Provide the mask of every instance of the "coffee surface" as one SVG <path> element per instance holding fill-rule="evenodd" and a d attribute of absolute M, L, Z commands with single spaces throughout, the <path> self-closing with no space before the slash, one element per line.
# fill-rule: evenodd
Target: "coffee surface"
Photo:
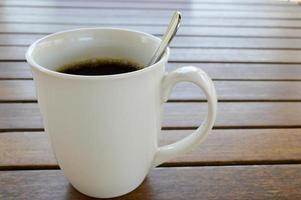
<path fill-rule="evenodd" d="M 101 59 L 93 59 L 76 62 L 64 65 L 59 67 L 56 71 L 63 73 L 75 75 L 85 75 L 89 76 L 108 75 L 121 74 L 123 73 L 132 72 L 143 68 L 143 66 L 135 62 L 127 60 L 121 59 L 114 59 L 105 58 Z"/>

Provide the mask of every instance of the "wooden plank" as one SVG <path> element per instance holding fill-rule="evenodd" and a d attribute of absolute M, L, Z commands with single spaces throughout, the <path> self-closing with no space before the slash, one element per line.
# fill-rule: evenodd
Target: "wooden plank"
<path fill-rule="evenodd" d="M 16 46 L 20 45 L 24 46 L 28 46 L 34 42 L 35 41 L 47 35 L 43 34 L 0 34 L 0 45 L 5 46 Z"/>
<path fill-rule="evenodd" d="M 220 48 L 233 49 L 237 48 L 242 49 L 265 49 L 300 50 L 301 48 L 301 39 L 287 38 L 242 38 L 220 37 L 188 37 L 178 36 L 174 38 L 171 44 L 171 48 L 206 48 L 204 49 L 213 48 Z M 0 46 L 27 46 L 29 45 L 38 39 L 47 36 L 44 34 L 0 34 Z"/>
<path fill-rule="evenodd" d="M 190 27 L 184 26 L 179 29 L 178 36 L 192 36 L 231 37 L 252 37 L 275 38 L 295 38 L 300 39 L 301 29 L 293 29 L 271 28 L 257 28 L 254 32 L 254 28 L 222 27 Z M 96 27 L 92 25 L 72 25 L 50 24 L 25 24 L 11 23 L 9 24 L 0 24 L 0 29 L 2 33 L 34 34 L 47 34 L 55 32 L 64 30 L 81 28 L 86 27 Z M 160 35 L 164 33 L 166 26 L 156 26 L 155 30 L 152 26 L 143 26 L 121 25 L 112 25 L 109 27 L 114 27 L 131 29 L 145 32 L 150 33 L 156 35 Z"/>
<path fill-rule="evenodd" d="M 2 47 L 0 45 L 0 60 L 5 61 L 13 60 L 20 61 L 24 61 L 25 59 L 25 54 L 28 47 L 20 47 L 16 46 Z"/>
<path fill-rule="evenodd" d="M 144 9 L 149 9 L 172 10 L 178 9 L 185 10 L 233 10 L 231 11 L 239 10 L 254 11 L 252 12 L 261 11 L 273 11 L 292 12 L 296 12 L 301 11 L 301 8 L 297 6 L 283 6 L 283 7 L 267 5 L 237 4 L 212 4 L 208 3 L 198 4 L 194 4 L 193 2 L 189 3 L 174 3 L 172 4 L 163 2 L 157 3 L 159 2 L 142 2 L 144 3 L 136 2 L 123 2 L 122 4 L 119 2 L 98 2 L 92 1 L 88 3 L 75 1 L 73 2 L 55 2 L 57 3 L 46 1 L 19 1 L 12 0 L 8 1 L 0 2 L 0 6 L 21 7 L 29 7 L 38 8 L 42 7 L 51 8 L 107 8 L 111 9 L 118 8 Z"/>
<path fill-rule="evenodd" d="M 19 167 L 23 166 L 24 167 L 34 168 L 53 167 L 57 167 L 57 163 L 54 156 L 49 142 L 46 134 L 35 132 L 29 132 L 25 133 L 1 133 L 0 136 L 1 140 L 0 141 L 0 147 L 2 154 L 1 153 L 0 169 L 11 168 L 10 166 Z"/>
<path fill-rule="evenodd" d="M 215 128 L 254 128 L 258 127 L 262 128 L 283 127 L 301 127 L 301 102 L 287 102 L 283 103 L 279 102 L 250 102 L 246 103 L 218 103 L 218 112 L 215 124 Z M 0 131 L 13 130 L 39 130 L 43 128 L 40 113 L 36 103 L 2 103 L 0 106 Z M 194 128 L 199 125 L 205 116 L 207 107 L 206 103 L 189 103 L 167 103 L 165 106 L 164 118 L 162 124 L 165 129 L 173 128 Z"/>
<path fill-rule="evenodd" d="M 260 101 L 271 100 L 275 101 L 282 100 L 301 100 L 301 82 L 282 82 L 248 81 L 215 81 L 214 84 L 215 85 L 218 98 L 221 101 Z M 205 97 L 196 86 L 191 83 L 181 83 L 176 86 L 171 94 L 170 100 L 205 100 Z M 18 91 L 19 87 L 15 89 L 12 89 L 12 91 Z"/>
<path fill-rule="evenodd" d="M 252 130 L 244 129 L 238 130 L 213 130 L 204 143 L 191 152 L 179 156 L 174 159 L 163 164 L 165 166 L 214 165 L 223 165 L 234 164 L 236 165 L 247 164 L 296 163 L 301 163 L 301 129 L 256 129 Z M 41 132 L 8 132 L 0 134 L 0 149 L 2 153 L 0 156 L 0 169 L 19 169 L 24 168 L 28 169 L 33 168 L 54 168 L 58 167 L 47 135 Z M 164 131 L 160 141 L 160 145 L 169 144 L 178 140 L 191 133 L 192 129 L 185 131 Z"/>
<path fill-rule="evenodd" d="M 109 17 L 127 17 L 131 16 L 133 17 L 137 16 L 142 17 L 170 17 L 172 11 L 161 10 L 157 9 L 148 9 L 147 12 L 142 9 L 117 9 L 119 8 L 111 9 L 105 9 L 95 8 L 97 9 L 90 8 L 87 12 L 87 9 L 73 8 L 39 8 L 21 7 L 23 8 L 15 7 L 1 7 L 0 12 L 2 14 L 14 14 L 18 13 L 18 15 L 22 14 L 33 15 L 47 15 L 56 16 L 60 15 L 67 16 L 82 16 L 82 15 L 98 17 L 102 16 Z M 192 17 L 207 17 L 230 18 L 262 18 L 285 19 L 301 19 L 301 12 L 288 12 L 276 11 L 272 12 L 260 11 L 256 12 L 250 11 L 242 11 L 236 10 L 235 12 L 230 10 L 226 11 L 211 11 L 213 10 L 196 11 L 182 10 L 183 18 Z"/>
<path fill-rule="evenodd" d="M 169 61 L 176 62 L 214 62 L 247 63 L 301 63 L 301 51 L 295 50 L 278 50 L 274 49 L 264 50 L 260 49 L 256 50 L 252 49 L 206 49 L 184 48 L 175 48 L 171 50 Z M 25 61 L 25 54 L 28 47 L 8 46 L 0 46 L 0 60 L 5 61 L 16 60 L 21 61 Z"/>
<path fill-rule="evenodd" d="M 18 100 L 23 101 L 31 101 L 36 100 L 36 95 L 35 91 L 34 82 L 31 80 L 17 80 L 19 81 L 13 80 L 9 81 L 5 80 L 0 80 L 0 95 L 1 93 L 0 101 L 14 101 Z"/>
<path fill-rule="evenodd" d="M 301 82 L 282 81 L 280 82 L 268 81 L 270 82 L 262 81 L 214 81 L 219 101 L 301 101 Z M 36 97 L 34 83 L 32 80 L 0 80 L 0 101 L 35 101 Z M 171 94 L 170 100 L 175 101 L 182 100 L 200 100 L 204 101 L 205 97 L 201 91 L 196 86 L 191 83 L 181 83 L 176 86 Z"/>
<path fill-rule="evenodd" d="M 169 21 L 169 17 L 156 17 L 156 21 L 151 18 L 139 18 L 131 16 L 126 18 L 122 17 L 115 17 L 97 18 L 93 18 L 89 16 L 55 16 L 25 15 L 7 14 L 2 16 L 0 20 L 1 23 L 37 23 L 44 24 L 42 23 L 59 24 L 78 24 L 82 25 L 86 24 L 99 25 L 109 25 L 113 24 L 118 25 L 167 25 Z M 242 27 L 251 27 L 282 28 L 301 28 L 301 23 L 299 20 L 263 19 L 251 19 L 229 18 L 184 18 L 183 21 L 182 26 L 219 26 Z"/>
<path fill-rule="evenodd" d="M 32 78 L 32 76 L 29 65 L 27 63 L 23 62 L 0 62 L 0 79 L 4 79 L 27 78 Z"/>
<path fill-rule="evenodd" d="M 180 200 L 213 199 L 219 200 L 226 199 L 301 199 L 301 180 L 301 169 L 300 165 L 278 165 L 268 166 L 211 167 L 163 168 L 152 169 L 144 183 L 139 188 L 127 195 L 116 199 L 148 199 L 159 200 L 163 199 L 167 200 L 176 199 Z M 76 199 L 78 200 L 91 199 L 76 191 L 68 182 L 60 170 L 51 170 L 33 171 L 27 170 L 25 171 L 4 171 L 0 173 L 1 182 L 0 183 L 0 193 L 3 199 L 29 200 L 38 198 L 39 199 L 50 200 L 54 199 L 59 200 Z"/>
<path fill-rule="evenodd" d="M 243 38 L 239 38 L 232 37 L 234 38 L 226 37 L 225 38 L 219 37 L 179 37 L 174 38 L 173 42 L 171 43 L 171 47 L 178 48 L 206 48 L 204 49 L 213 48 L 228 48 L 233 49 L 237 48 L 244 49 L 281 49 L 285 50 L 286 49 L 297 50 L 301 49 L 301 39 L 283 38 Z M 1 42 L 1 34 L 0 36 L 0 44 Z"/>
<path fill-rule="evenodd" d="M 221 80 L 257 80 L 301 80 L 301 64 L 239 64 L 233 63 L 229 64 L 223 63 L 168 63 L 167 70 L 170 71 L 182 66 L 192 65 L 200 68 L 207 72 L 211 78 Z M 0 62 L 0 79 L 12 79 L 33 78 L 29 67 L 27 63 L 23 62 Z"/>
<path fill-rule="evenodd" d="M 219 103 L 217 117 L 215 124 L 215 128 L 234 128 L 243 127 L 248 128 L 261 127 L 299 127 L 301 120 L 300 121 L 301 103 L 293 102 L 282 103 L 276 102 L 270 103 L 253 103 L 250 102 L 246 103 Z M 206 104 L 194 103 L 170 103 L 165 105 L 165 113 L 163 119 L 163 127 L 168 128 L 172 128 L 177 127 L 181 128 L 186 127 L 195 127 L 199 125 L 206 114 Z"/>
<path fill-rule="evenodd" d="M 165 164 L 169 166 L 184 165 L 217 165 L 240 164 L 286 163 L 300 163 L 301 159 L 301 150 L 300 146 L 301 140 L 300 129 L 256 129 L 252 130 L 248 129 L 239 129 L 237 130 L 213 130 L 206 140 L 198 147 L 194 150 L 183 155 L 181 155 L 170 161 Z M 178 140 L 191 133 L 190 129 L 189 131 L 165 131 L 161 140 L 161 144 L 169 144 Z"/>
<path fill-rule="evenodd" d="M 171 49 L 170 59 L 168 60 L 175 62 L 183 61 L 186 62 L 232 62 L 255 63 L 301 63 L 301 51 L 295 50 L 265 50 L 257 49 L 259 50 L 239 49 L 203 49 L 181 48 Z"/>
<path fill-rule="evenodd" d="M 262 5 L 281 6 L 295 6 L 296 4 L 296 2 L 287 0 L 276 0 L 278 1 L 272 0 L 217 0 L 213 1 L 205 0 L 166 0 L 163 2 L 170 3 L 183 3 L 206 4 L 243 4 L 258 5 Z M 101 1 L 117 2 L 121 3 L 122 2 L 148 2 L 148 0 L 103 0 Z M 48 0 L 46 1 L 57 2 L 68 2 L 81 1 L 79 0 Z M 162 0 L 152 0 L 152 2 L 162 2 Z M 89 1 L 99 1 L 97 0 L 86 0 Z M 28 1 L 26 0 L 17 0 L 20 1 Z M 38 1 L 40 0 L 36 0 Z"/>
<path fill-rule="evenodd" d="M 0 104 L 0 127 L 2 130 L 17 129 L 40 129 L 43 127 L 42 124 L 42 120 L 38 106 L 36 103 L 29 103 L 23 104 L 19 103 L 21 104 Z"/>
<path fill-rule="evenodd" d="M 208 73 L 211 78 L 215 79 L 219 79 L 226 80 L 224 79 L 239 80 L 297 80 L 301 80 L 301 64 L 249 64 L 251 63 L 246 64 L 228 63 L 230 64 L 224 63 L 169 63 L 166 68 L 170 71 L 175 69 L 179 67 L 192 65 L 198 67 L 202 69 L 207 73 Z"/>
<path fill-rule="evenodd" d="M 170 59 L 168 60 L 175 62 L 179 61 L 184 62 L 225 62 L 264 63 L 301 63 L 301 51 L 295 50 L 264 50 L 234 49 L 198 49 L 184 48 L 182 49 L 172 49 Z M 18 60 L 23 61 L 25 56 L 24 57 L 27 47 L 18 47 L 10 46 L 8 47 L 0 47 L 0 60 Z"/>

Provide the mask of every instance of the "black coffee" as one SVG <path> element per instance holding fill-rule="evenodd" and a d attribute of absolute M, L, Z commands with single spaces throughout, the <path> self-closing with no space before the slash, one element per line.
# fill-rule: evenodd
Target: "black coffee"
<path fill-rule="evenodd" d="M 131 61 L 120 59 L 109 59 L 106 58 L 102 59 L 92 59 L 73 63 L 61 66 L 56 71 L 63 73 L 75 75 L 87 75 L 89 76 L 106 75 L 120 74 L 123 73 L 132 72 L 138 70 L 142 68 L 142 66 L 137 63 Z"/>

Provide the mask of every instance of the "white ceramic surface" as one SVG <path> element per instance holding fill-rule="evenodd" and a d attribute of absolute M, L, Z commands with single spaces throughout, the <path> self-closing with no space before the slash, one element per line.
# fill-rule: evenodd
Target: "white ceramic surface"
<path fill-rule="evenodd" d="M 133 190 L 141 184 L 150 169 L 198 145 L 206 136 L 212 127 L 216 116 L 217 101 L 214 87 L 211 80 L 202 70 L 191 66 L 180 68 L 167 74 L 165 68 L 169 54 L 169 49 L 160 61 L 153 65 L 137 71 L 118 75 L 98 76 L 83 76 L 63 74 L 54 71 L 59 65 L 95 57 L 106 57 L 127 58 L 144 64 L 148 62 L 160 39 L 145 33 L 122 29 L 102 28 L 87 28 L 56 33 L 41 39 L 31 45 L 26 54 L 27 61 L 31 65 L 37 92 L 38 100 L 43 119 L 45 130 L 49 135 L 56 158 L 64 174 L 75 188 L 86 195 L 104 198 L 120 196 Z M 158 136 L 160 132 L 163 106 L 169 95 L 171 88 L 179 81 L 192 82 L 199 86 L 207 96 L 208 102 L 208 116 L 201 126 L 190 135 L 176 143 L 158 148 Z"/>

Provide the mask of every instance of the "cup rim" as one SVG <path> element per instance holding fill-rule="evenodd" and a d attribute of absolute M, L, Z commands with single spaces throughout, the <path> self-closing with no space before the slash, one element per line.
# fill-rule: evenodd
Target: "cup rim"
<path fill-rule="evenodd" d="M 93 30 L 112 30 L 129 32 L 143 35 L 158 41 L 161 42 L 161 39 L 157 37 L 147 33 L 130 29 L 122 28 L 100 27 L 94 27 L 92 28 L 84 28 L 72 29 L 58 32 L 47 35 L 39 39 L 29 46 L 29 47 L 26 52 L 25 56 L 27 61 L 30 65 L 33 68 L 45 74 L 57 77 L 58 78 L 82 79 L 90 80 L 109 79 L 126 78 L 134 76 L 137 76 L 144 73 L 151 71 L 160 66 L 165 62 L 167 63 L 167 61 L 170 52 L 169 47 L 166 50 L 166 51 L 162 57 L 159 61 L 147 67 L 131 72 L 109 75 L 98 75 L 94 76 L 82 75 L 75 75 L 63 73 L 48 69 L 40 65 L 32 58 L 32 54 L 37 45 L 42 41 L 50 38 L 57 35 L 80 31 Z"/>

